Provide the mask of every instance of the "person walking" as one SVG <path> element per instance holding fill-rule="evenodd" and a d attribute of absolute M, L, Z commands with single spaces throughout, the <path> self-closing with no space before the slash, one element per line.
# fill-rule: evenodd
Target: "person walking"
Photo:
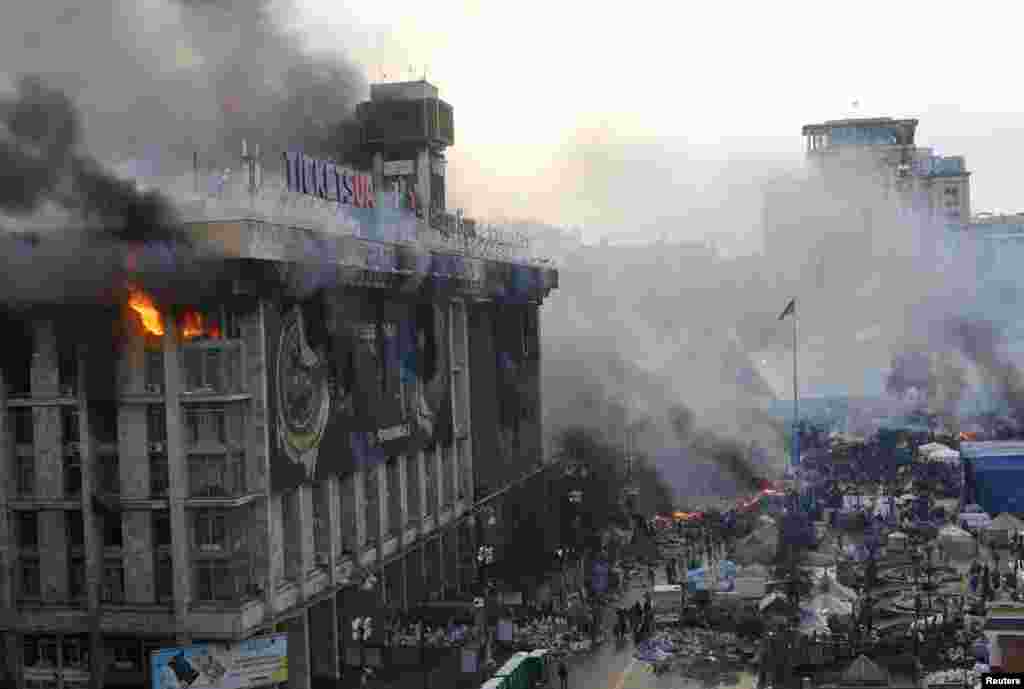
<path fill-rule="evenodd" d="M 560 689 L 568 689 L 568 669 L 566 664 L 564 660 L 561 660 L 559 666 L 558 670 L 558 674 L 560 682 Z"/>
<path fill-rule="evenodd" d="M 653 563 L 648 568 L 649 587 L 653 589 L 655 585 L 656 576 Z"/>

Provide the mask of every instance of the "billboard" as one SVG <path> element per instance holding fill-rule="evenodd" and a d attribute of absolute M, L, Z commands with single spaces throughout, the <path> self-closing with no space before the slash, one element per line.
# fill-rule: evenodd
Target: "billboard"
<path fill-rule="evenodd" d="M 272 636 L 251 639 L 235 643 L 207 643 L 184 647 L 161 649 L 150 654 L 152 689 L 247 689 L 288 682 L 287 647 L 287 634 L 277 634 Z"/>
<path fill-rule="evenodd" d="M 450 445 L 452 429 L 450 384 L 447 362 L 447 322 L 445 310 L 428 303 L 384 299 L 365 290 L 339 288 L 320 292 L 304 302 L 282 302 L 265 313 L 267 348 L 272 485 L 275 491 L 288 491 L 304 481 L 344 475 L 435 444 Z"/>

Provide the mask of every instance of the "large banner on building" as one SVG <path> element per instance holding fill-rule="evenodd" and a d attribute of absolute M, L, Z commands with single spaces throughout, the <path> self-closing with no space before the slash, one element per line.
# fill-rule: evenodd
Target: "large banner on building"
<path fill-rule="evenodd" d="M 152 653 L 150 661 L 151 665 L 152 689 L 249 689 L 288 682 L 287 649 L 287 634 L 277 634 L 272 636 L 251 639 L 236 643 L 207 643 L 184 647 L 161 649 Z"/>
<path fill-rule="evenodd" d="M 365 290 L 321 291 L 306 301 L 270 307 L 265 315 L 268 359 L 268 396 L 272 442 L 272 478 L 274 491 L 290 490 L 300 483 L 371 467 L 398 455 L 408 455 L 434 443 L 446 445 L 452 441 L 451 392 L 447 361 L 447 323 L 443 309 L 431 304 L 385 300 Z"/>

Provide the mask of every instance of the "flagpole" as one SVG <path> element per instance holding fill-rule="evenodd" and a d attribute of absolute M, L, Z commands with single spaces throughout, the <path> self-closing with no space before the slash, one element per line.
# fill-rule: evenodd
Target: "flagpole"
<path fill-rule="evenodd" d="M 799 461 L 799 403 L 798 380 L 798 310 L 796 307 L 796 300 L 794 297 L 793 322 L 793 390 L 794 396 L 793 400 L 794 406 L 793 429 L 793 456 L 791 460 L 792 468 L 795 474 L 797 464 Z"/>

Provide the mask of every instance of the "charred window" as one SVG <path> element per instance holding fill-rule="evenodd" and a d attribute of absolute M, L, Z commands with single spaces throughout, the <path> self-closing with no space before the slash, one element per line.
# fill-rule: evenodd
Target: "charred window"
<path fill-rule="evenodd" d="M 123 563 L 120 559 L 114 559 L 112 558 L 105 561 L 103 567 L 102 594 L 102 601 L 105 603 L 122 603 L 125 599 L 125 575 Z"/>
<path fill-rule="evenodd" d="M 224 407 L 210 406 L 189 408 L 185 411 L 186 433 L 186 439 L 189 446 L 194 447 L 213 444 L 218 445 L 224 445 L 227 441 L 227 434 L 226 413 Z"/>
<path fill-rule="evenodd" d="M 41 594 L 41 579 L 40 564 L 37 556 L 29 555 L 21 556 L 20 563 L 20 588 L 22 597 L 27 598 L 38 598 Z"/>
<path fill-rule="evenodd" d="M 214 455 L 196 455 L 188 458 L 190 497 L 232 497 L 245 492 L 244 465 L 240 458 L 236 456 L 221 454 Z"/>
<path fill-rule="evenodd" d="M 18 544 L 20 549 L 24 551 L 34 551 L 38 549 L 39 540 L 38 533 L 38 513 L 34 512 L 18 512 Z"/>
<path fill-rule="evenodd" d="M 73 599 L 79 599 L 86 597 L 86 565 L 85 558 L 81 556 L 71 556 L 68 561 L 68 582 L 69 596 Z"/>
<path fill-rule="evenodd" d="M 229 544 L 228 539 L 228 527 L 227 514 L 221 510 L 197 510 L 193 515 L 193 545 L 199 552 L 222 552 L 227 550 Z"/>
<path fill-rule="evenodd" d="M 79 410 L 75 407 L 66 407 L 61 407 L 62 443 L 65 445 L 80 442 L 80 417 Z"/>
<path fill-rule="evenodd" d="M 10 415 L 15 443 L 17 445 L 26 445 L 31 446 L 34 441 L 34 417 L 32 408 L 27 407 L 11 409 Z"/>
<path fill-rule="evenodd" d="M 22 397 L 31 395 L 31 374 L 34 349 L 34 338 L 29 324 L 20 319 L 3 316 L 0 321 L 4 334 L 4 345 L 3 372 L 9 395 L 13 397 Z"/>
<path fill-rule="evenodd" d="M 102 519 L 103 523 L 103 540 L 105 548 L 119 548 L 123 547 L 123 524 L 121 514 L 105 514 Z"/>
<path fill-rule="evenodd" d="M 96 457 L 96 466 L 97 492 L 102 494 L 115 495 L 120 494 L 120 471 L 119 458 L 117 453 L 105 452 Z"/>
<path fill-rule="evenodd" d="M 118 408 L 116 402 L 101 402 L 91 405 L 92 426 L 97 442 L 101 444 L 116 444 L 118 440 Z"/>
<path fill-rule="evenodd" d="M 173 598 L 173 569 L 172 558 L 170 554 L 165 552 L 158 552 L 154 554 L 155 560 L 155 592 L 157 603 L 165 603 L 170 602 Z"/>
<path fill-rule="evenodd" d="M 84 547 L 84 522 L 81 510 L 70 510 L 65 513 L 65 525 L 69 548 L 80 548 Z"/>
<path fill-rule="evenodd" d="M 58 327 L 57 332 L 58 378 L 61 396 L 69 397 L 76 395 L 78 391 L 78 353 L 73 334 L 68 327 Z"/>
<path fill-rule="evenodd" d="M 145 387 L 147 392 L 153 394 L 162 394 L 164 386 L 165 373 L 164 370 L 164 353 L 162 349 L 157 348 L 147 347 L 144 356 L 144 369 Z"/>
<path fill-rule="evenodd" d="M 152 534 L 154 547 L 171 547 L 171 525 L 169 513 L 161 510 L 152 512 Z"/>
<path fill-rule="evenodd" d="M 230 561 L 222 560 L 206 560 L 197 562 L 194 566 L 195 580 L 195 588 L 197 600 L 205 602 L 224 602 L 231 601 L 235 596 L 235 583 Z"/>

